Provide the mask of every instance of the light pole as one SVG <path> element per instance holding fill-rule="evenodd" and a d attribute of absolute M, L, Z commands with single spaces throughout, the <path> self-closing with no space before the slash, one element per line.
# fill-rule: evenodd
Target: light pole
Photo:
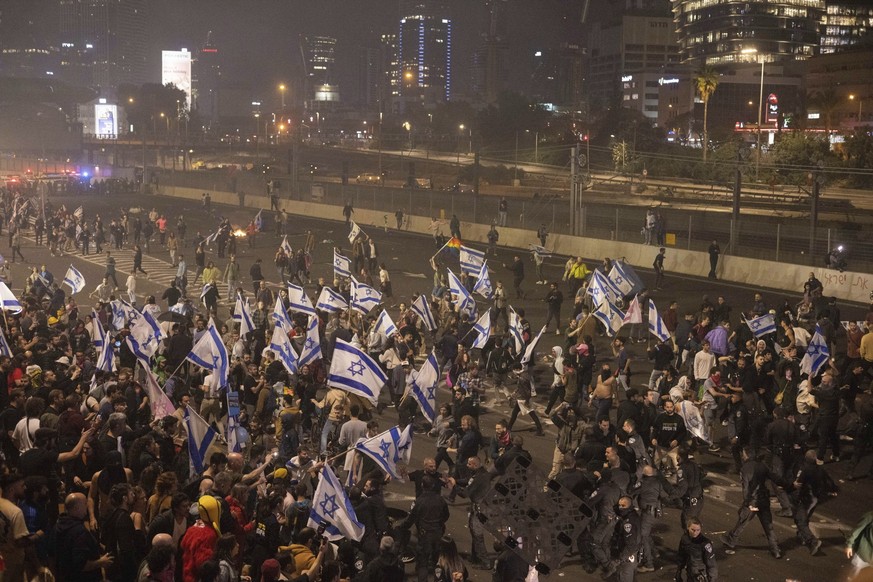
<path fill-rule="evenodd" d="M 286 106 L 285 101 L 285 93 L 287 88 L 285 84 L 283 83 L 278 86 L 278 87 L 281 97 L 281 106 L 283 114 Z"/>
<path fill-rule="evenodd" d="M 857 118 L 858 124 L 860 127 L 862 116 L 862 108 L 863 100 L 861 96 L 857 96 L 853 94 L 848 95 L 849 100 L 853 101 L 857 99 L 858 103 L 858 111 Z"/>
<path fill-rule="evenodd" d="M 758 108 L 757 129 L 757 148 L 755 172 L 755 178 L 757 182 L 759 178 L 759 172 L 761 157 L 761 127 L 762 121 L 763 99 L 764 70 L 765 60 L 762 54 L 760 57 L 756 56 L 761 65 L 760 78 L 760 84 Z M 759 50 L 752 48 L 750 49 L 743 49 L 740 54 L 752 54 L 757 55 Z"/>
<path fill-rule="evenodd" d="M 465 128 L 465 124 L 461 124 L 457 127 L 459 127 L 458 139 L 457 148 L 457 165 L 460 166 L 460 153 L 461 139 L 463 135 Z"/>

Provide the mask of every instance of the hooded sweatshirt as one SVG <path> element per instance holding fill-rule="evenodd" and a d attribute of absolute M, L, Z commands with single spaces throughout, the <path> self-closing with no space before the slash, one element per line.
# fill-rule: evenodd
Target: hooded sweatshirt
<path fill-rule="evenodd" d="M 560 346 L 554 346 L 552 349 L 555 355 L 554 368 L 555 372 L 553 382 L 553 386 L 557 386 L 563 384 L 564 365 L 563 348 Z"/>

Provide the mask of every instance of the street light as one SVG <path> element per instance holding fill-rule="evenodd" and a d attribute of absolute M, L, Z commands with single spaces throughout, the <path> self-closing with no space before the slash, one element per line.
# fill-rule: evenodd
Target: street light
<path fill-rule="evenodd" d="M 765 61 L 762 54 L 759 59 L 761 64 L 760 81 L 760 87 L 758 107 L 757 136 L 757 151 L 755 173 L 755 179 L 758 180 L 761 155 L 761 126 L 762 120 L 763 98 L 764 69 Z M 741 54 L 751 54 L 758 55 L 758 50 L 754 48 L 742 49 Z"/>
<path fill-rule="evenodd" d="M 285 99 L 286 85 L 283 83 L 278 86 L 278 87 L 281 97 L 281 105 L 283 112 L 284 112 L 286 104 L 285 103 Z"/>
<path fill-rule="evenodd" d="M 460 152 L 461 138 L 465 129 L 465 125 L 460 123 L 459 128 L 458 138 L 457 151 L 457 164 L 460 165 Z"/>
<path fill-rule="evenodd" d="M 849 100 L 853 101 L 857 99 L 858 103 L 858 112 L 857 117 L 859 126 L 861 124 L 863 99 L 859 96 L 856 97 L 854 94 L 851 94 L 848 96 Z"/>

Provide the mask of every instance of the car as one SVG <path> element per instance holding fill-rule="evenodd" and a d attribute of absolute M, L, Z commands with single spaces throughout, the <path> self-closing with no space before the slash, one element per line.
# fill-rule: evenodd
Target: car
<path fill-rule="evenodd" d="M 369 173 L 364 173 L 358 175 L 355 180 L 357 184 L 377 184 L 381 182 L 380 178 L 377 174 Z"/>

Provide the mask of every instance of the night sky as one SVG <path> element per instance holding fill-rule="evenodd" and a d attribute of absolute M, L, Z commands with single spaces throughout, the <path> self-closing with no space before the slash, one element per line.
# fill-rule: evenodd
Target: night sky
<path fill-rule="evenodd" d="M 160 78 L 160 50 L 185 47 L 191 50 L 201 47 L 210 29 L 221 52 L 226 79 L 254 85 L 267 85 L 289 79 L 299 60 L 298 35 L 303 33 L 338 37 L 338 70 L 341 80 L 352 71 L 357 48 L 369 44 L 374 46 L 379 33 L 397 31 L 397 0 L 149 0 L 152 46 L 151 72 L 154 79 Z M 507 36 L 512 45 L 512 62 L 527 62 L 534 49 L 549 47 L 567 36 L 568 22 L 577 13 L 580 0 L 510 0 L 507 4 Z M 469 55 L 487 28 L 487 15 L 484 0 L 449 0 L 454 12 L 456 69 L 461 81 L 465 79 Z M 529 71 L 513 70 L 513 85 L 526 76 Z"/>

